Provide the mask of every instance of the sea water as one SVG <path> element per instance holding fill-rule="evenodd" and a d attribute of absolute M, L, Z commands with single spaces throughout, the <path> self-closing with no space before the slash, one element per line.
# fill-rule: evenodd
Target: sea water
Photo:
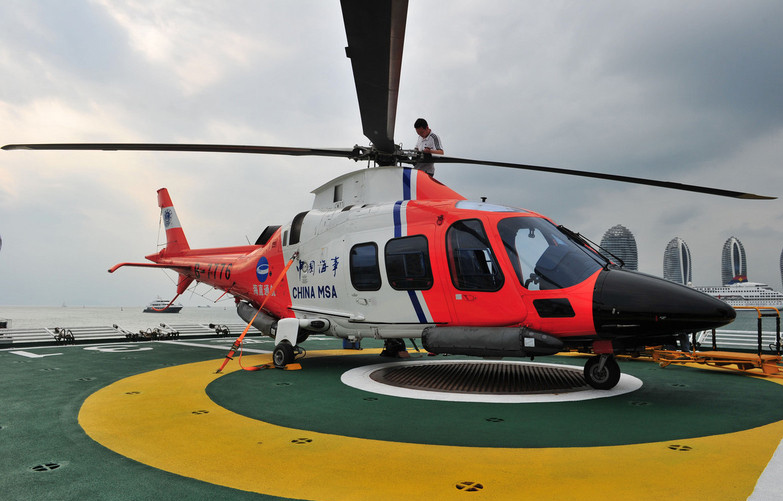
<path fill-rule="evenodd" d="M 58 327 L 70 328 L 81 327 L 110 326 L 114 324 L 132 331 L 158 326 L 162 322 L 170 324 L 235 324 L 244 322 L 237 314 L 233 303 L 218 304 L 208 307 L 185 307 L 178 313 L 144 313 L 142 307 L 54 307 L 32 306 L 0 306 L 0 318 L 10 320 L 10 327 L 17 329 L 25 328 Z M 753 311 L 738 311 L 736 321 L 719 329 L 740 331 L 757 332 L 757 313 Z M 774 334 L 776 330 L 775 318 L 764 317 L 762 321 L 762 331 Z"/>
<path fill-rule="evenodd" d="M 47 328 L 60 327 L 65 328 L 110 326 L 115 324 L 125 329 L 133 332 L 159 326 L 161 322 L 169 324 L 229 324 L 244 323 L 237 314 L 234 304 L 224 305 L 220 304 L 208 307 L 183 307 L 179 313 L 149 313 L 143 312 L 144 307 L 55 307 L 33 306 L 0 306 L 0 318 L 10 320 L 10 328 L 16 329 L 31 328 Z"/>

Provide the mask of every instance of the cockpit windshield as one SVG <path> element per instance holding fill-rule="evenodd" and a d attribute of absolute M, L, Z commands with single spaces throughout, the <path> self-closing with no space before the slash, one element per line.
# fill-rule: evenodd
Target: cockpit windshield
<path fill-rule="evenodd" d="M 603 261 L 589 249 L 575 243 L 550 222 L 542 218 L 532 217 L 509 217 L 498 222 L 498 230 L 509 258 L 521 284 L 529 290 L 546 290 L 566 288 L 578 284 L 603 267 Z"/>

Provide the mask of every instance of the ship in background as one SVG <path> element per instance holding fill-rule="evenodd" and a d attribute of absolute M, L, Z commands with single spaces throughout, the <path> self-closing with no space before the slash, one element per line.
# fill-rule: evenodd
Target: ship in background
<path fill-rule="evenodd" d="M 163 299 L 158 296 L 155 300 L 148 304 L 146 308 L 142 311 L 149 313 L 178 313 L 183 307 L 183 305 L 179 303 L 173 303 L 169 305 L 170 301 Z"/>
<path fill-rule="evenodd" d="M 748 281 L 746 276 L 740 275 L 733 278 L 728 284 L 721 286 L 702 286 L 693 288 L 723 301 L 735 308 L 739 306 L 746 307 L 773 307 L 779 310 L 783 309 L 783 293 L 775 290 L 767 284 Z"/>

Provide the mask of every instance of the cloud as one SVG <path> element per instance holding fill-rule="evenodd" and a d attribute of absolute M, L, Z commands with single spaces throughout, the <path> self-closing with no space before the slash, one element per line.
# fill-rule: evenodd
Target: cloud
<path fill-rule="evenodd" d="M 448 155 L 590 170 L 783 195 L 779 164 L 783 146 L 781 39 L 777 25 L 783 14 L 783 4 L 776 1 L 688 3 L 676 2 L 477 2 L 429 0 L 410 3 L 395 139 L 407 148 L 414 144 L 413 120 L 424 115 L 443 140 Z M 0 80 L 0 142 L 111 141 L 192 142 L 338 147 L 368 144 L 362 133 L 338 1 L 262 2 L 233 0 L 212 5 L 168 1 L 126 2 L 13 2 L 0 5 L 0 72 L 11 77 Z M 104 270 L 119 261 L 136 260 L 155 250 L 159 222 L 154 191 L 168 186 L 192 245 L 208 247 L 253 242 L 266 224 L 282 224 L 312 203 L 311 189 L 362 165 L 331 159 L 176 153 L 0 152 L 0 276 L 5 277 L 0 304 L 140 304 L 173 288 L 167 276 L 148 270 L 123 270 L 112 276 Z M 609 226 L 624 224 L 637 236 L 641 270 L 660 275 L 665 244 L 676 235 L 685 239 L 694 255 L 694 280 L 704 284 L 717 282 L 720 250 L 726 238 L 736 234 L 748 251 L 751 278 L 780 286 L 781 202 L 737 201 L 601 181 L 492 168 L 439 165 L 436 177 L 468 197 L 536 210 L 598 241 Z"/>

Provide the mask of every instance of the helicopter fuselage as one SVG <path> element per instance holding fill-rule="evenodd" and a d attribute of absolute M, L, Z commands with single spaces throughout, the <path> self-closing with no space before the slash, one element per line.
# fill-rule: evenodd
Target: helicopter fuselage
<path fill-rule="evenodd" d="M 615 266 L 577 236 L 535 212 L 467 200 L 419 170 L 387 167 L 356 171 L 317 188 L 314 208 L 296 215 L 288 225 L 267 228 L 255 245 L 213 249 L 167 248 L 146 258 L 179 271 L 182 283 L 203 282 L 234 295 L 239 305 L 238 313 L 248 322 L 258 312 L 262 316 L 254 325 L 266 334 L 294 345 L 312 331 L 353 340 L 369 337 L 379 339 L 422 338 L 430 351 L 488 356 L 533 356 L 579 347 L 599 353 L 625 352 L 645 344 L 671 341 L 674 336 L 722 325 L 734 319 L 733 310 L 723 303 L 687 287 Z M 160 210 L 173 212 L 166 192 Z M 175 212 L 172 220 L 172 232 L 181 232 Z"/>

